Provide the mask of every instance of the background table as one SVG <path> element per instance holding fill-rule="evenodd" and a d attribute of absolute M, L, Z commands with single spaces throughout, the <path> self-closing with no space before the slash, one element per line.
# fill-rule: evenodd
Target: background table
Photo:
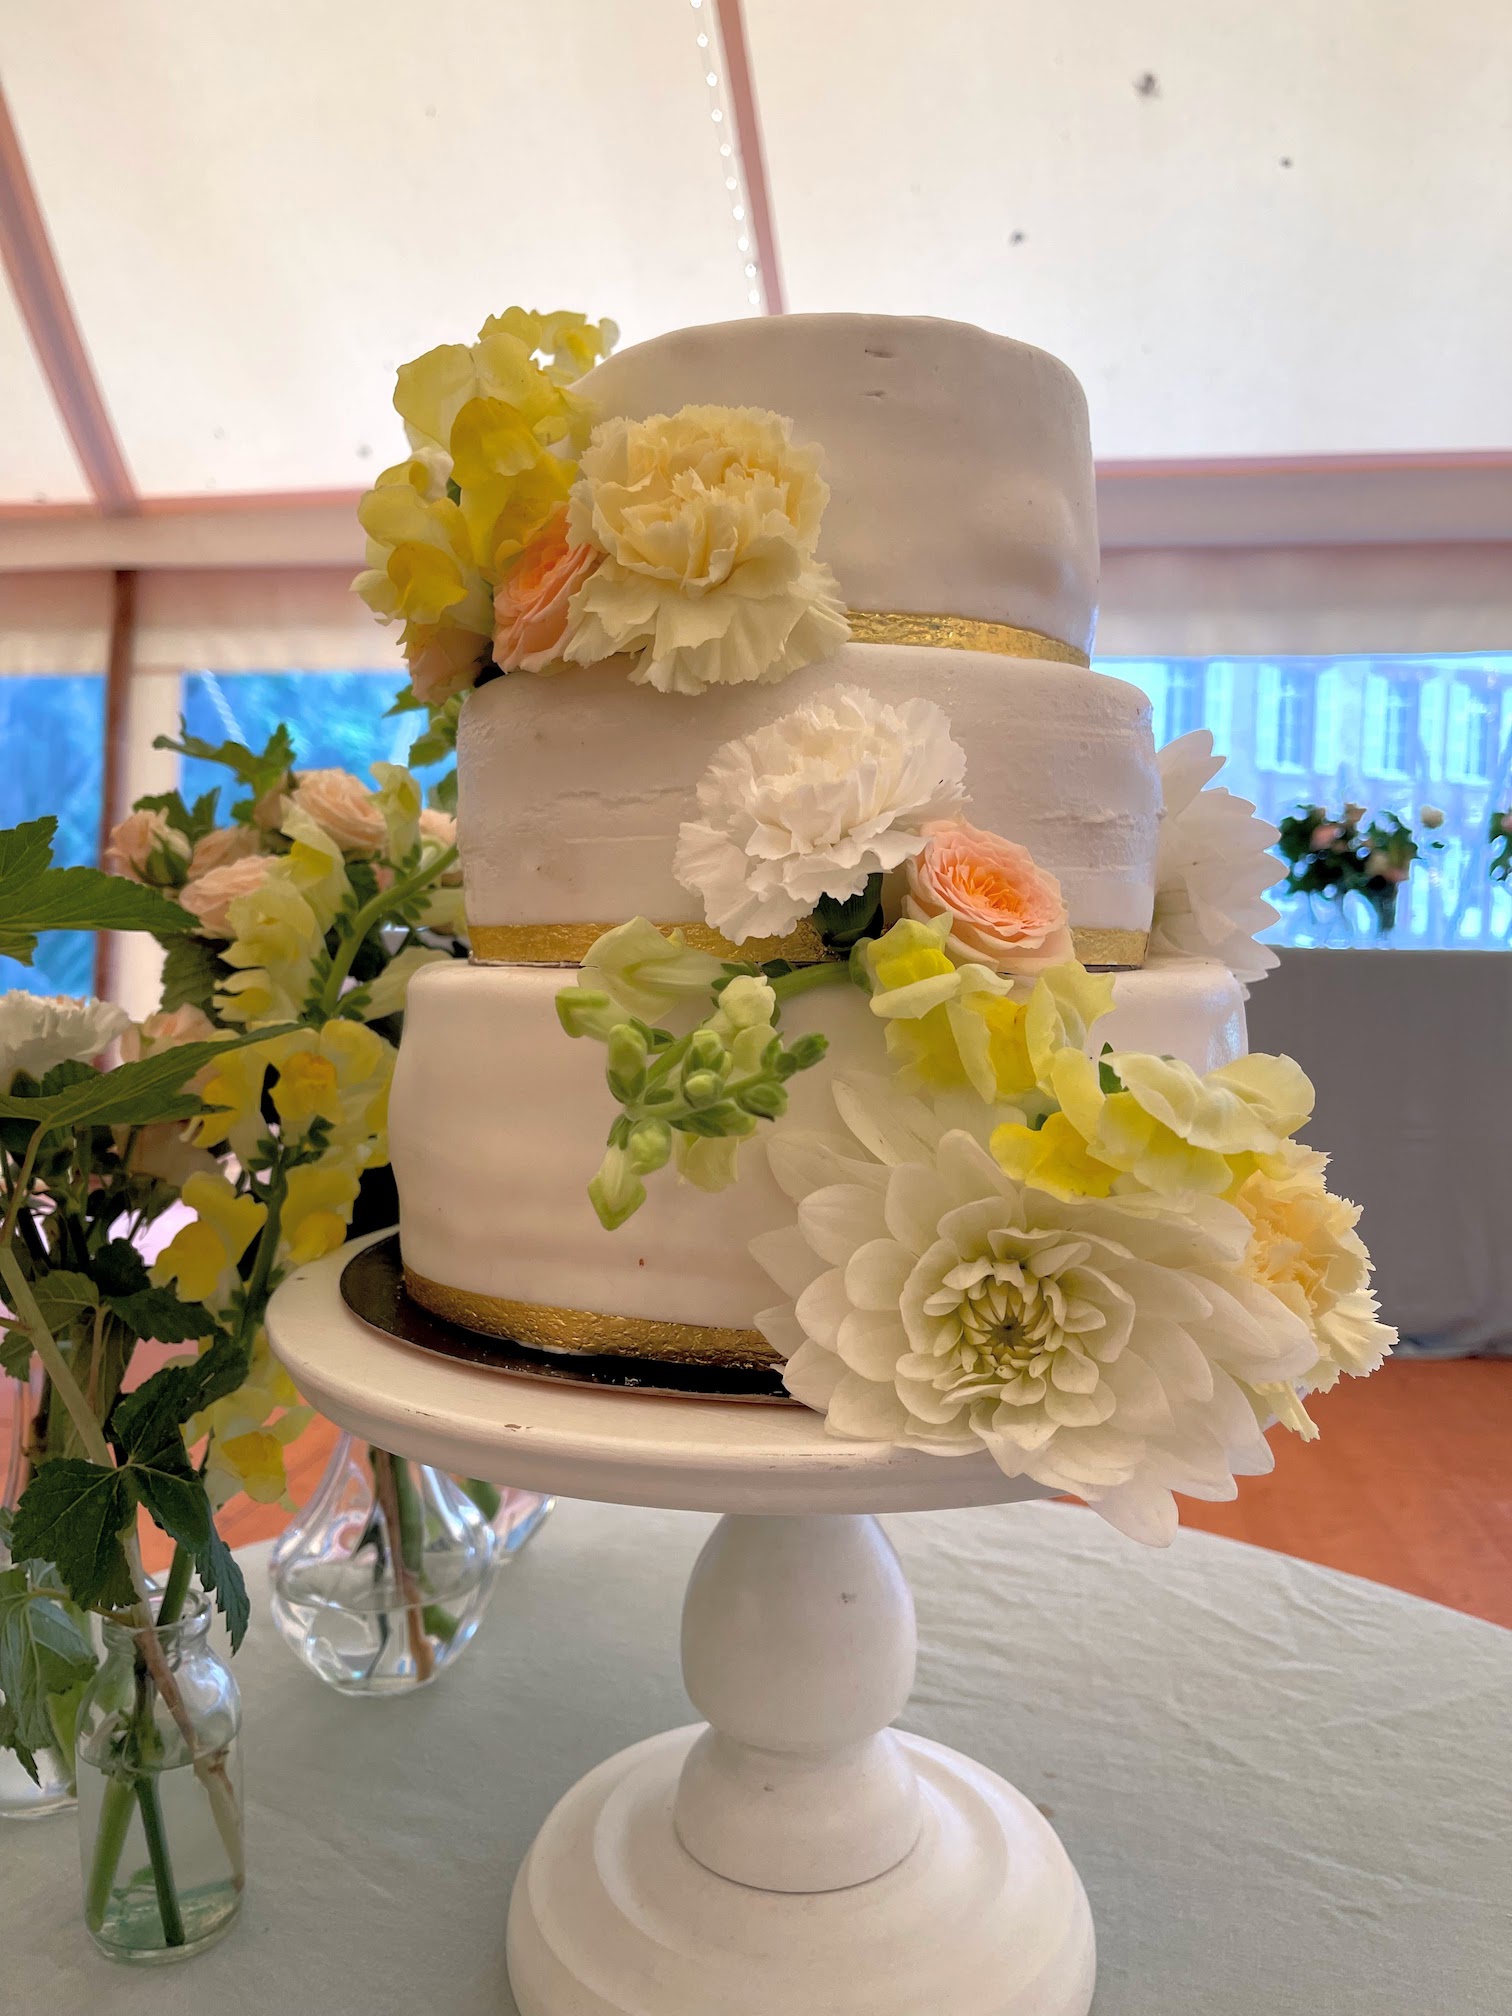
<path fill-rule="evenodd" d="M 922 1645 L 918 1686 L 903 1725 L 966 1749 L 1028 1792 L 1053 1818 L 1089 1890 L 1099 1938 L 1098 2016 L 1503 2016 L 1512 2003 L 1512 1785 L 1512 1633 L 1370 1584 L 1193 1532 L 1165 1554 L 1135 1548 L 1078 1508 L 1033 1504 L 886 1519 L 916 1592 Z M 691 1562 L 713 1523 L 703 1515 L 566 1503 L 503 1579 L 475 1647 L 435 1688 L 400 1701 L 346 1702 L 325 1691 L 279 1645 L 265 1614 L 264 1549 L 245 1556 L 259 1612 L 237 1667 L 247 1703 L 249 1892 L 241 1923 L 221 1948 L 178 1969 L 133 1975 L 96 1958 L 81 1928 L 72 1816 L 0 1830 L 5 1942 L 0 2009 L 77 2016 L 512 2016 L 503 1973 L 505 1907 L 517 1862 L 559 1792 L 613 1748 L 691 1717 L 675 1668 L 678 1614 Z"/>

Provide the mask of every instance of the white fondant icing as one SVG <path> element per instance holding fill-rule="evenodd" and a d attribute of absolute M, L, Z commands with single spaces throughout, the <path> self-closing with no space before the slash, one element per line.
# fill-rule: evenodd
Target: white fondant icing
<path fill-rule="evenodd" d="M 761 407 L 790 418 L 796 440 L 820 445 L 831 493 L 818 547 L 851 607 L 971 616 L 1037 629 L 1079 648 L 1089 648 L 1095 622 L 1099 561 L 1086 401 L 1068 367 L 1042 351 L 969 325 L 937 319 L 835 314 L 758 318 L 680 330 L 627 349 L 590 372 L 579 388 L 603 416 L 643 418 L 693 404 Z"/>
<path fill-rule="evenodd" d="M 475 924 L 620 921 L 641 913 L 663 923 L 703 920 L 699 900 L 673 878 L 678 825 L 696 816 L 696 785 L 717 745 L 786 713 L 802 699 L 836 684 L 863 685 L 885 701 L 927 696 L 942 708 L 966 754 L 971 821 L 1022 844 L 1059 880 L 1073 925 L 1144 930 L 1151 920 L 1160 797 L 1148 699 L 1134 686 L 1071 665 L 925 647 L 852 644 L 774 687 L 741 684 L 686 697 L 629 685 L 620 661 L 544 679 L 521 673 L 498 679 L 468 697 L 459 735 L 459 815 L 469 916 Z"/>
<path fill-rule="evenodd" d="M 555 1015 L 554 996 L 571 971 L 450 964 L 426 967 L 412 980 L 390 1111 L 391 1156 L 399 1193 L 406 1263 L 433 1280 L 473 1293 L 564 1307 L 712 1325 L 746 1327 L 773 1299 L 772 1283 L 746 1252 L 751 1237 L 791 1220 L 792 1207 L 773 1181 L 756 1144 L 744 1151 L 739 1179 L 727 1192 L 706 1194 L 664 1174 L 650 1180 L 646 1205 L 617 1232 L 604 1232 L 587 1200 L 586 1185 L 598 1165 L 615 1108 L 605 1087 L 599 1045 L 566 1037 Z M 1095 1029 L 1094 1042 L 1173 1054 L 1204 1070 L 1244 1053 L 1245 1029 L 1241 990 L 1226 968 L 1214 962 L 1173 960 L 1117 977 L 1115 1013 Z M 783 1010 L 786 1033 L 822 1027 L 832 1040 L 826 1062 L 791 1081 L 793 1125 L 830 1126 L 827 1085 L 837 1070 L 877 1070 L 884 1059 L 879 1026 L 859 992 L 839 987 L 800 997 Z"/>

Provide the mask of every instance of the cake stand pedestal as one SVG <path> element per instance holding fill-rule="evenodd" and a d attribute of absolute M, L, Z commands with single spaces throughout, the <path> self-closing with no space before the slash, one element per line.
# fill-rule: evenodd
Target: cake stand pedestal
<path fill-rule="evenodd" d="M 724 1513 L 691 1574 L 682 1627 L 683 1679 L 706 1723 L 652 1737 L 603 1762 L 563 1796 L 542 1827 L 516 1880 L 507 1929 L 510 1982 L 522 2016 L 1087 2016 L 1094 1988 L 1094 1940 L 1085 1892 L 1055 1833 L 1034 1806 L 997 1775 L 946 1747 L 889 1728 L 912 1689 L 916 1644 L 911 1593 L 875 1513 L 983 1504 L 1036 1495 L 977 1458 L 951 1460 L 828 1438 L 818 1417 L 797 1408 L 639 1396 L 535 1383 L 427 1355 L 368 1326 L 346 1309 L 338 1284 L 351 1247 L 294 1275 L 277 1293 L 268 1316 L 274 1346 L 307 1398 L 333 1419 L 379 1445 L 458 1473 L 562 1495 Z"/>

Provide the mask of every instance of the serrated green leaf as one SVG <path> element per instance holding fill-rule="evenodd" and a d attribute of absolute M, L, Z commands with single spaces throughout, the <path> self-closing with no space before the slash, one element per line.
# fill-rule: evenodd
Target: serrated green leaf
<path fill-rule="evenodd" d="M 40 1786 L 40 1773 L 34 1753 L 25 1743 L 20 1734 L 18 1717 L 7 1700 L 0 1698 L 0 1749 L 8 1749 L 14 1754 L 33 1783 Z"/>
<path fill-rule="evenodd" d="M 72 1600 L 87 1609 L 100 1602 L 123 1603 L 131 1601 L 131 1583 L 121 1543 L 134 1515 L 134 1500 L 126 1478 L 118 1471 L 75 1457 L 57 1457 L 41 1465 L 16 1507 L 12 1543 L 17 1558 L 52 1562 Z"/>
<path fill-rule="evenodd" d="M 430 796 L 431 803 L 437 808 L 455 815 L 457 806 L 457 773 L 455 769 L 444 774 L 431 789 Z"/>
<path fill-rule="evenodd" d="M 216 989 L 230 970 L 207 939 L 186 934 L 175 939 L 167 948 L 162 974 L 160 1006 L 166 1013 L 189 1004 L 210 1014 Z"/>
<path fill-rule="evenodd" d="M 211 1511 L 204 1485 L 189 1463 L 180 1436 L 178 1446 L 179 1464 L 168 1450 L 160 1451 L 153 1462 L 131 1464 L 131 1481 L 137 1495 L 159 1527 L 176 1542 L 196 1553 L 207 1544 L 211 1523 Z"/>
<path fill-rule="evenodd" d="M 63 1335 L 83 1311 L 98 1308 L 99 1296 L 94 1283 L 88 1276 L 67 1270 L 41 1272 L 29 1282 L 42 1320 L 55 1340 Z M 13 1329 L 26 1329 L 17 1316 L 7 1319 Z"/>
<path fill-rule="evenodd" d="M 0 1371 L 14 1379 L 24 1381 L 29 1374 L 33 1348 L 29 1331 L 7 1319 L 0 1327 Z"/>
<path fill-rule="evenodd" d="M 178 1361 L 165 1366 L 117 1402 L 109 1423 L 111 1437 L 129 1462 L 151 1457 L 153 1452 L 169 1443 L 183 1424 L 217 1400 L 235 1392 L 245 1380 L 250 1363 L 250 1343 L 237 1343 L 224 1334 L 196 1359 Z"/>
<path fill-rule="evenodd" d="M 178 740 L 164 735 L 155 738 L 154 747 L 172 751 L 226 768 L 249 789 L 250 797 L 232 806 L 234 817 L 248 819 L 257 801 L 278 784 L 293 763 L 295 750 L 286 724 L 279 723 L 262 751 L 254 751 L 246 745 L 232 740 L 216 745 L 188 733 L 187 723 L 181 720 Z"/>
<path fill-rule="evenodd" d="M 221 1041 L 207 1041 L 185 1044 L 103 1072 L 92 1073 L 88 1082 L 82 1080 L 56 1096 L 0 1094 L 0 1118 L 23 1120 L 52 1130 L 85 1125 L 140 1125 L 163 1119 L 190 1118 L 206 1109 L 199 1097 L 177 1090 L 206 1065 L 223 1053 L 269 1040 L 288 1031 L 285 1026 L 249 1032 Z"/>
<path fill-rule="evenodd" d="M 56 1734 L 48 1709 L 48 1697 L 86 1681 L 94 1672 L 96 1661 L 90 1642 L 79 1622 L 57 1601 L 32 1591 L 25 1568 L 16 1567 L 0 1574 L 0 1691 L 15 1714 L 17 1734 L 31 1751 L 52 1746 Z"/>
<path fill-rule="evenodd" d="M 209 1336 L 218 1327 L 216 1319 L 202 1304 L 182 1301 L 173 1287 L 149 1287 L 134 1294 L 109 1298 L 108 1307 L 137 1340 L 149 1340 L 164 1344 L 187 1343 Z"/>
<path fill-rule="evenodd" d="M 88 867 L 55 868 L 49 865 L 55 821 L 38 820 L 0 834 L 0 952 L 29 964 L 40 932 L 60 930 L 144 930 L 166 937 L 189 931 L 196 921 L 158 890 Z"/>
<path fill-rule="evenodd" d="M 127 1239 L 117 1238 L 108 1242 L 91 1257 L 90 1272 L 92 1281 L 104 1297 L 130 1296 L 150 1287 L 150 1278 L 145 1262 L 134 1244 Z"/>
<path fill-rule="evenodd" d="M 212 1596 L 226 1624 L 232 1652 L 236 1653 L 244 1639 L 250 1620 L 250 1603 L 243 1574 L 234 1556 L 212 1522 L 208 1542 L 195 1556 L 197 1572 L 202 1586 Z"/>
<path fill-rule="evenodd" d="M 192 807 L 187 805 L 179 791 L 144 796 L 135 800 L 133 810 L 159 811 L 170 826 L 183 834 L 192 844 L 214 829 L 218 792 L 214 789 L 197 799 Z"/>

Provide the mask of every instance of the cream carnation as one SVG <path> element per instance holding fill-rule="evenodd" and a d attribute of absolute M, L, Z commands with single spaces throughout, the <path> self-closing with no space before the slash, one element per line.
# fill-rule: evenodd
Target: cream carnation
<path fill-rule="evenodd" d="M 378 797 L 347 771 L 335 768 L 301 771 L 292 796 L 292 804 L 320 825 L 346 856 L 369 857 L 381 850 L 386 836 L 386 824 Z"/>
<path fill-rule="evenodd" d="M 124 1010 L 100 1000 L 41 996 L 17 990 L 0 996 L 0 1091 L 8 1092 L 17 1074 L 23 1071 L 38 1080 L 60 1062 L 89 1062 L 127 1028 L 129 1019 Z"/>
<path fill-rule="evenodd" d="M 157 886 L 170 885 L 179 880 L 192 852 L 187 836 L 169 823 L 161 811 L 144 809 L 132 811 L 111 830 L 106 859 L 117 874 L 136 882 Z"/>
<path fill-rule="evenodd" d="M 228 940 L 234 935 L 229 913 L 231 904 L 237 899 L 254 893 L 262 887 L 275 863 L 275 856 L 254 854 L 242 857 L 210 870 L 188 883 L 179 895 L 181 906 L 198 920 L 199 935 Z"/>
<path fill-rule="evenodd" d="M 1279 837 L 1278 829 L 1258 817 L 1252 804 L 1221 787 L 1207 788 L 1225 761 L 1214 754 L 1212 733 L 1200 729 L 1178 739 L 1159 751 L 1164 807 L 1160 825 L 1151 950 L 1174 956 L 1214 958 L 1227 964 L 1246 988 L 1278 963 L 1275 952 L 1256 942 L 1256 934 L 1276 921 L 1278 914 L 1262 893 L 1281 878 L 1277 861 L 1267 851 Z"/>
<path fill-rule="evenodd" d="M 608 420 L 594 431 L 569 502 L 567 537 L 572 547 L 591 545 L 606 557 L 572 594 L 569 638 L 562 655 L 573 662 L 593 664 L 620 652 L 634 655 L 633 681 L 692 695 L 716 684 L 777 680 L 839 648 L 850 632 L 831 570 L 814 557 L 827 488 L 819 473 L 819 450 L 793 445 L 789 421 L 755 408 L 689 407 L 670 417 Z"/>
<path fill-rule="evenodd" d="M 750 735 L 719 747 L 697 788 L 701 818 L 681 825 L 673 870 L 683 886 L 702 896 L 708 922 L 737 941 L 789 932 L 824 896 L 841 900 L 861 894 L 871 873 L 894 869 L 922 849 L 926 827 L 962 802 L 965 758 L 941 709 L 926 699 L 887 704 L 860 688 L 835 686 Z"/>
<path fill-rule="evenodd" d="M 228 827 L 215 829 L 205 835 L 195 844 L 189 866 L 189 876 L 191 880 L 258 851 L 261 843 L 260 833 L 252 825 L 236 824 Z"/>
<path fill-rule="evenodd" d="M 1027 849 L 997 835 L 981 831 L 962 819 L 932 823 L 925 828 L 926 846 L 908 862 L 904 913 L 923 923 L 947 914 L 953 921 L 945 950 L 956 958 L 1018 975 L 1037 974 L 1074 958 L 1071 934 L 1058 881 L 1037 866 Z"/>
<path fill-rule="evenodd" d="M 1305 1323 L 1242 1269 L 1250 1226 L 1238 1209 L 1214 1199 L 1188 1199 L 1177 1209 L 1145 1197 L 1064 1200 L 1014 1182 L 968 1131 L 944 1129 L 933 1114 L 883 1081 L 836 1081 L 836 1104 L 854 1139 L 778 1134 L 768 1146 L 773 1174 L 798 1206 L 797 1225 L 753 1240 L 752 1253 L 793 1300 L 756 1318 L 763 1335 L 787 1358 L 786 1385 L 839 1435 L 963 1456 L 986 1448 L 1005 1474 L 1081 1497 L 1129 1536 L 1163 1545 L 1177 1529 L 1173 1490 L 1212 1500 L 1234 1497 L 1236 1475 L 1267 1472 L 1273 1462 L 1245 1388 L 1302 1374 L 1315 1356 Z"/>

